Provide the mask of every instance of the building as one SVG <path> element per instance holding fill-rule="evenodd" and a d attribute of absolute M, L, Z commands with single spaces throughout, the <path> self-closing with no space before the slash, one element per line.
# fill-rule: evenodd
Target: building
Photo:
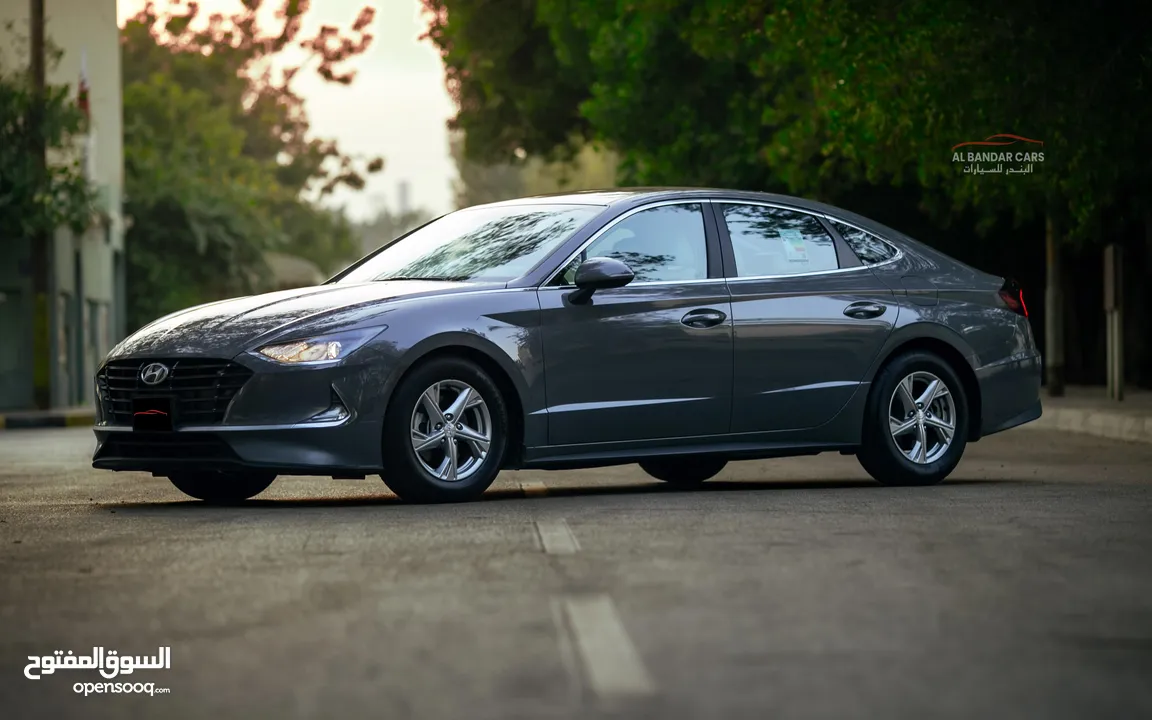
<path fill-rule="evenodd" d="M 125 332 L 124 228 L 121 200 L 123 181 L 121 66 L 116 0 L 45 0 L 46 38 L 64 52 L 60 61 L 47 67 L 48 84 L 69 84 L 77 94 L 82 75 L 87 81 L 92 131 L 87 147 L 87 171 L 99 194 L 99 213 L 88 230 L 78 236 L 66 228 L 57 231 L 50 251 L 55 271 L 50 278 L 50 317 L 52 342 L 51 403 L 56 407 L 92 404 L 92 377 L 98 364 Z M 0 331 L 6 342 L 0 342 L 0 411 L 25 409 L 33 407 L 33 371 L 31 354 L 32 304 L 28 239 L 4 238 L 0 240 Z M 7 36 L 14 32 L 27 39 L 30 0 L 0 0 L 0 53 L 6 67 L 27 61 L 12 54 L 28 46 Z M 26 338 L 28 342 L 11 342 L 10 338 Z"/>

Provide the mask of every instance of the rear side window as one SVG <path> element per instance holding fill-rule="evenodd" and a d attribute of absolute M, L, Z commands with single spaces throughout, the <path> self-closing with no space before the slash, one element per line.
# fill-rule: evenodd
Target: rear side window
<path fill-rule="evenodd" d="M 834 241 L 815 217 L 803 213 L 772 207 L 735 204 L 724 204 L 719 206 L 728 229 L 733 249 L 738 277 L 782 276 L 834 270 L 839 268 Z"/>
<path fill-rule="evenodd" d="M 834 221 L 835 228 L 853 251 L 865 265 L 872 265 L 892 259 L 897 253 L 895 248 L 879 238 L 865 231 Z"/>

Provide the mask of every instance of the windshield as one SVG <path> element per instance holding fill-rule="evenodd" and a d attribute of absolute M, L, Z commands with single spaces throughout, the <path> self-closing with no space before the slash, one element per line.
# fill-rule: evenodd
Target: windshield
<path fill-rule="evenodd" d="M 458 280 L 463 281 L 508 281 L 524 275 L 602 210 L 601 206 L 577 205 L 520 205 L 464 209 L 438 219 L 388 247 L 340 279 L 340 284 L 396 279 Z"/>

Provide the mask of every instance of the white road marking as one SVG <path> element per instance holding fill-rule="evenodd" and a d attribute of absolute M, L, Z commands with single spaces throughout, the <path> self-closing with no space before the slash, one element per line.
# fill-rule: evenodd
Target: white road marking
<path fill-rule="evenodd" d="M 537 480 L 532 480 L 528 481 L 520 482 L 520 487 L 524 495 L 529 497 L 538 496 L 543 496 L 547 495 L 547 487 L 544 482 Z"/>
<path fill-rule="evenodd" d="M 592 690 L 602 698 L 649 695 L 655 693 L 655 685 L 625 629 L 609 596 L 602 594 L 564 598 L 563 605 L 585 675 Z"/>
<path fill-rule="evenodd" d="M 562 598 L 552 597 L 550 601 L 551 611 L 554 623 L 558 631 L 557 636 L 558 646 L 561 662 L 566 671 L 565 675 L 567 679 L 566 688 L 571 701 L 578 702 L 584 691 L 580 666 L 566 618 L 566 612 Z"/>
<path fill-rule="evenodd" d="M 579 544 L 565 520 L 560 519 L 552 521 L 536 521 L 535 525 L 544 551 L 549 554 L 574 554 L 580 549 Z"/>

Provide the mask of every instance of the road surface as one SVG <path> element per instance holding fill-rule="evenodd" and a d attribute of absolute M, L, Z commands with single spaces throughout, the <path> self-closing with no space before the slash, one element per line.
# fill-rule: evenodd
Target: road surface
<path fill-rule="evenodd" d="M 1022 428 L 975 443 L 949 483 L 934 488 L 888 489 L 873 484 L 852 458 L 835 455 L 734 464 L 701 491 L 679 492 L 653 482 L 634 466 L 593 471 L 504 473 L 481 503 L 432 507 L 401 505 L 375 477 L 360 482 L 283 477 L 258 499 L 240 507 L 214 508 L 186 499 L 161 478 L 90 470 L 91 435 L 82 429 L 0 432 L 0 714 L 15 718 L 459 718 L 478 719 L 625 718 L 1063 718 L 1152 716 L 1152 447 Z M 92 654 L 94 647 L 140 657 L 170 646 L 170 665 L 105 680 L 96 669 L 61 668 L 34 681 L 24 677 L 29 655 Z M 95 694 L 99 682 L 151 683 L 155 694 Z"/>

